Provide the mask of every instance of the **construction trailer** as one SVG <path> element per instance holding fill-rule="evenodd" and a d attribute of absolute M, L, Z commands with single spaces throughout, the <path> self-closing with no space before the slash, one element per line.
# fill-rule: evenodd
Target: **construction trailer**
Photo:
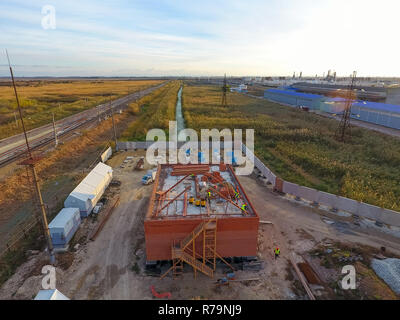
<path fill-rule="evenodd" d="M 54 248 L 65 248 L 79 227 L 81 221 L 79 208 L 63 208 L 57 215 L 49 224 L 49 230 L 51 238 Z"/>
<path fill-rule="evenodd" d="M 35 300 L 70 300 L 69 298 L 64 295 L 59 291 L 56 289 L 48 289 L 46 290 L 40 290 L 34 299 Z"/>
<path fill-rule="evenodd" d="M 235 174 L 231 165 L 222 164 L 218 165 L 198 164 L 179 165 L 161 164 L 158 169 L 147 213 L 144 222 L 146 250 L 146 259 L 149 264 L 153 264 L 157 261 L 172 260 L 173 264 L 170 270 L 175 275 L 181 274 L 183 263 L 191 264 L 195 273 L 199 271 L 213 278 L 217 259 L 221 260 L 229 265 L 224 257 L 254 257 L 257 253 L 257 244 L 259 217 Z"/>
<path fill-rule="evenodd" d="M 112 172 L 113 172 L 111 167 L 101 162 L 99 162 L 96 166 L 81 182 L 69 195 L 64 202 L 64 208 L 79 208 L 80 212 L 82 218 L 88 216 L 91 212 L 101 197 L 108 186 L 112 179 Z"/>

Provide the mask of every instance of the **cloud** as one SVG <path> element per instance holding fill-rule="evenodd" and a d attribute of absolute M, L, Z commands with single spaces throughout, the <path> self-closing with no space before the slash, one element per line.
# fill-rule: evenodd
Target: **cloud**
<path fill-rule="evenodd" d="M 347 75 L 357 68 L 359 74 L 394 75 L 400 72 L 397 59 L 400 46 L 394 41 L 399 4 L 395 1 L 349 1 L 339 0 L 313 1 L 257 0 L 249 2 L 213 0 L 193 1 L 173 0 L 121 1 L 51 1 L 56 8 L 57 30 L 43 30 L 40 25 L 41 9 L 48 1 L 39 1 L 5 0 L 0 3 L 0 31 L 1 43 L 9 49 L 13 61 L 22 75 L 65 75 L 69 72 L 98 75 L 141 75 L 161 73 L 173 75 L 175 71 L 183 75 L 204 75 L 228 73 L 234 75 L 272 75 L 291 74 L 295 71 L 311 75 L 335 68 L 338 74 Z M 8 71 L 0 67 L 0 76 Z M 0 54 L 0 63 L 5 59 Z M 42 69 L 33 66 L 42 65 Z"/>

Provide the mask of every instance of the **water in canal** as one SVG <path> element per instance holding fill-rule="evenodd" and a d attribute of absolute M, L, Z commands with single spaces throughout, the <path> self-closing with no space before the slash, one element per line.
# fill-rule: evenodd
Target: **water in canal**
<path fill-rule="evenodd" d="M 180 131 L 185 128 L 185 124 L 182 112 L 182 88 L 181 86 L 178 92 L 178 97 L 176 105 L 176 113 L 177 129 L 178 135 Z"/>

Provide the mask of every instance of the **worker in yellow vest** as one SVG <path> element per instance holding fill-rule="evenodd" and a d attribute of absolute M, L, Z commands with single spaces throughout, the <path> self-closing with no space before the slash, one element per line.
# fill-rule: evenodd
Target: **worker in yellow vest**
<path fill-rule="evenodd" d="M 277 259 L 279 257 L 280 253 L 280 250 L 277 246 L 274 250 L 275 255 L 275 259 Z"/>
<path fill-rule="evenodd" d="M 241 207 L 242 211 L 246 211 L 246 209 L 247 205 L 245 204 L 244 203 Z"/>
<path fill-rule="evenodd" d="M 209 190 L 207 193 L 207 200 L 210 204 L 211 198 L 211 193 Z"/>

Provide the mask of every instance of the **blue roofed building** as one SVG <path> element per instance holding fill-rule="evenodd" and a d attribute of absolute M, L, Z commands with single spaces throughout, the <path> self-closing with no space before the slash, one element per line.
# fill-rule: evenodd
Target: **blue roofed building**
<path fill-rule="evenodd" d="M 312 94 L 297 92 L 293 90 L 281 89 L 268 89 L 264 91 L 264 98 L 276 102 L 296 107 L 307 107 L 314 110 L 319 110 L 321 101 L 325 98 L 325 96 Z"/>
<path fill-rule="evenodd" d="M 352 105 L 351 113 L 353 118 L 364 121 L 380 125 L 391 128 L 400 129 L 400 105 L 395 105 L 382 103 L 378 103 L 366 101 L 358 101 Z"/>
<path fill-rule="evenodd" d="M 268 89 L 264 91 L 264 98 L 278 103 L 295 107 L 307 107 L 311 110 L 321 111 L 333 114 L 341 114 L 345 108 L 348 100 L 341 97 L 336 97 L 332 98 L 314 94 L 298 92 L 289 88 L 281 88 L 279 89 Z M 355 119 L 391 128 L 400 129 L 400 105 L 363 101 L 353 101 L 352 104 L 351 117 Z"/>

